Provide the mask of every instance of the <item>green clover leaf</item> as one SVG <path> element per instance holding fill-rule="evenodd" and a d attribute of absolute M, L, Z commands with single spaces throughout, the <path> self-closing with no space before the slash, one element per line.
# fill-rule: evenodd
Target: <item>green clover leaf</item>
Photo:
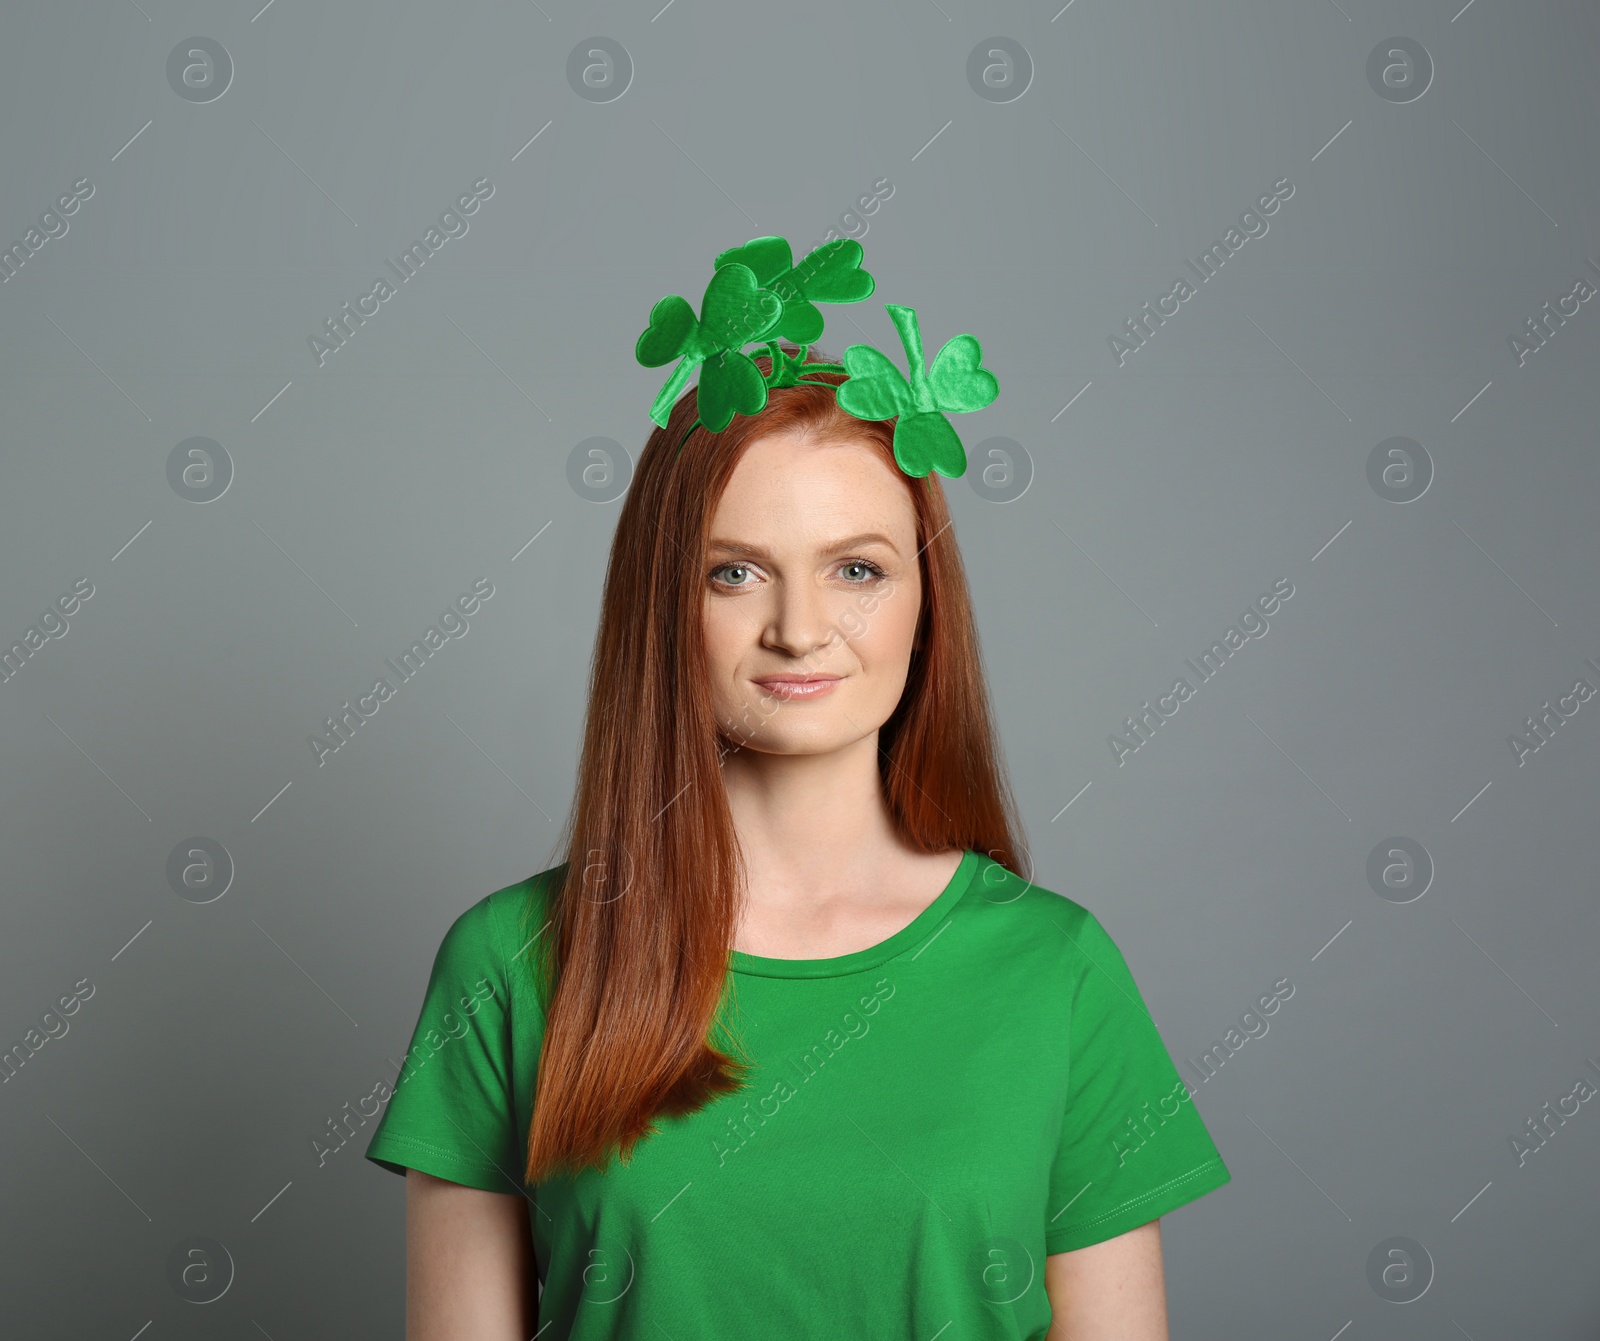
<path fill-rule="evenodd" d="M 841 359 L 849 376 L 847 381 L 839 385 L 837 395 L 838 404 L 855 417 L 866 420 L 880 420 L 911 412 L 915 407 L 914 395 L 904 376 L 890 359 L 873 346 L 858 344 L 847 347 Z"/>
<path fill-rule="evenodd" d="M 876 283 L 871 275 L 860 268 L 863 252 L 858 240 L 843 237 L 816 247 L 798 265 L 793 263 L 790 243 L 782 237 L 765 236 L 719 254 L 713 263 L 717 268 L 738 263 L 750 269 L 762 287 L 779 295 L 784 307 L 781 319 L 769 332 L 770 338 L 787 340 L 797 345 L 814 344 L 823 331 L 824 319 L 815 302 L 843 303 L 860 301 L 872 295 Z"/>
<path fill-rule="evenodd" d="M 714 269 L 720 269 L 729 264 L 742 264 L 752 271 L 761 287 L 771 288 L 770 281 L 792 268 L 792 251 L 786 239 L 776 236 L 764 236 L 719 253 L 714 260 Z"/>
<path fill-rule="evenodd" d="M 647 368 L 661 366 L 686 352 L 700 324 L 689 303 L 680 296 L 670 295 L 659 300 L 651 311 L 648 327 L 636 343 L 636 359 Z"/>
<path fill-rule="evenodd" d="M 722 350 L 704 362 L 697 394 L 697 402 L 700 420 L 709 431 L 718 432 L 727 427 L 735 413 L 750 415 L 759 413 L 766 403 L 768 386 L 764 376 L 752 359 L 737 350 Z"/>
<path fill-rule="evenodd" d="M 781 319 L 785 310 L 782 298 L 761 285 L 749 267 L 736 262 L 717 268 L 705 290 L 698 320 L 685 299 L 673 294 L 660 300 L 652 309 L 648 326 L 636 343 L 636 358 L 644 367 L 658 367 L 676 358 L 681 360 L 657 395 L 651 407 L 651 419 L 664 428 L 673 405 L 697 367 L 718 355 L 710 396 L 717 415 L 727 414 L 717 425 L 707 416 L 705 422 L 716 431 L 726 427 L 735 408 L 751 403 L 749 375 L 753 373 L 762 390 L 753 410 L 738 410 L 743 413 L 756 413 L 765 403 L 765 382 L 755 364 L 739 352 L 743 345 L 767 335 Z"/>
<path fill-rule="evenodd" d="M 981 348 L 977 339 L 969 334 L 960 334 L 948 341 L 935 357 L 929 373 L 929 378 L 937 408 L 949 412 L 971 412 L 985 408 L 998 397 L 998 382 L 993 373 L 981 366 Z"/>
<path fill-rule="evenodd" d="M 897 462 L 905 473 L 918 477 L 926 477 L 932 469 L 949 477 L 959 477 L 966 471 L 967 461 L 962 443 L 952 424 L 941 412 L 925 412 L 902 417 L 897 421 L 894 436 L 894 449 Z"/>
<path fill-rule="evenodd" d="M 908 358 L 909 382 L 886 356 L 869 345 L 852 345 L 845 350 L 842 361 L 850 379 L 839 386 L 836 400 L 849 413 L 866 421 L 896 417 L 893 448 L 898 466 L 907 475 L 926 477 L 932 469 L 952 478 L 964 473 L 967 462 L 962 442 L 945 413 L 976 411 L 990 405 L 998 395 L 998 380 L 982 365 L 980 343 L 969 333 L 951 338 L 936 355 L 931 372 L 926 369 L 915 310 L 886 303 Z"/>

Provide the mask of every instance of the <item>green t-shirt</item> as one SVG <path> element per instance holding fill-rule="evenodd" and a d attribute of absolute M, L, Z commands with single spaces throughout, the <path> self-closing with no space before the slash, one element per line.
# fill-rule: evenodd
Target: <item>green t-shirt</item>
<path fill-rule="evenodd" d="M 788 960 L 731 952 L 733 1010 L 728 1017 L 754 1063 L 746 1088 L 684 1118 L 662 1118 L 625 1165 L 522 1187 L 543 1017 L 529 962 L 550 871 L 490 894 L 460 914 L 442 939 L 403 1071 L 365 1156 L 398 1174 L 411 1167 L 472 1188 L 527 1196 L 540 1281 L 540 1341 L 787 1338 L 1044 1338 L 1051 1315 L 1043 1280 L 1044 1256 L 1093 1244 L 1143 1225 L 1231 1179 L 1113 941 L 1090 911 L 969 850 L 943 893 L 907 926 L 872 948 L 828 959 Z"/>

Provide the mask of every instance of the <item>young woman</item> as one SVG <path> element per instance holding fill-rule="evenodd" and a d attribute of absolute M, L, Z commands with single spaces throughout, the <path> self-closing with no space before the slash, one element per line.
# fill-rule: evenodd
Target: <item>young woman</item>
<path fill-rule="evenodd" d="M 1032 882 L 995 743 L 963 570 L 940 482 L 905 473 L 890 420 L 862 420 L 841 408 L 843 375 L 787 343 L 806 380 L 781 386 L 770 355 L 755 364 L 769 384 L 763 406 L 711 432 L 687 391 L 650 437 L 618 521 L 603 598 L 577 791 L 557 866 L 486 896 L 455 918 L 436 956 L 413 1046 L 366 1157 L 406 1177 L 409 1341 L 777 1337 L 1163 1341 L 1167 1335 L 1158 1217 L 1230 1180 L 1117 947 L 1089 910 Z"/>

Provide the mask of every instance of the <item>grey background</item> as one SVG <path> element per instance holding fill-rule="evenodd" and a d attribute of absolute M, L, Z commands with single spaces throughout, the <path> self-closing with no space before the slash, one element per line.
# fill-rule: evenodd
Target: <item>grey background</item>
<path fill-rule="evenodd" d="M 95 994 L 2 1088 L 5 1334 L 18 1337 L 399 1336 L 403 1311 L 403 1182 L 361 1159 L 370 1125 L 319 1166 L 311 1138 L 398 1068 L 440 935 L 469 903 L 544 866 L 571 792 L 598 595 L 619 503 L 594 504 L 568 485 L 569 455 L 594 435 L 639 452 L 662 371 L 639 368 L 632 347 L 657 297 L 698 298 L 716 251 L 774 232 L 803 250 L 832 228 L 861 236 L 878 291 L 857 308 L 827 308 L 829 354 L 861 339 L 899 355 L 883 302 L 915 306 L 931 352 L 958 331 L 978 334 L 1002 396 L 956 424 L 970 451 L 994 435 L 1019 443 L 1035 474 L 1025 495 L 1001 504 L 947 481 L 1039 882 L 1094 909 L 1120 943 L 1184 1075 L 1282 977 L 1295 993 L 1195 1094 L 1234 1181 L 1163 1221 L 1174 1338 L 1599 1336 L 1600 1103 L 1585 1102 L 1520 1166 L 1508 1139 L 1600 1064 L 1594 882 L 1598 700 L 1520 762 L 1510 738 L 1600 660 L 1595 422 L 1600 305 L 1586 302 L 1520 367 L 1507 338 L 1600 262 L 1594 141 L 1600 17 L 1583 3 L 1023 4 L 713 4 L 210 6 L 131 2 L 10 13 L 0 55 L 0 243 L 15 244 L 83 176 L 94 193 L 0 290 L 6 452 L 0 463 L 0 646 L 11 646 L 81 577 L 95 593 L 0 689 L 5 868 L 0 1038 L 14 1045 L 85 978 Z M 320 766 L 309 737 L 480 577 L 495 587 L 472 624 Z M 1280 577 L 1295 593 L 1246 648 L 1119 765 L 1108 740 Z M 319 367 L 306 341 L 483 176 L 496 188 L 469 224 Z M 1121 367 L 1106 341 L 1285 176 L 1295 195 Z M 234 477 L 214 502 L 190 502 L 167 479 L 173 447 L 196 434 L 225 447 Z M 1397 36 L 1422 44 L 1435 68 L 1422 97 L 1391 102 L 1367 80 L 1368 53 Z M 168 55 L 196 34 L 222 45 L 234 67 L 223 96 L 191 102 L 167 80 Z M 199 1236 L 222 1243 L 234 1265 L 228 1292 L 203 1307 L 167 1282 L 170 1258 Z M 622 45 L 634 67 L 622 96 L 590 102 L 567 80 L 568 53 L 597 35 Z M 1027 51 L 1032 79 L 1020 98 L 988 101 L 967 80 L 968 54 L 1000 35 Z M 1426 449 L 1432 484 L 1405 504 L 1368 483 L 1368 456 L 1395 435 Z M 201 835 L 229 854 L 227 893 L 202 904 L 174 891 L 167 862 Z M 1368 856 L 1400 836 L 1428 855 L 1427 892 L 1395 903 L 1367 881 Z M 1368 1284 L 1372 1257 L 1397 1235 L 1427 1251 L 1426 1293 L 1401 1305 Z M 870 218 L 845 214 L 885 176 L 895 189 Z"/>

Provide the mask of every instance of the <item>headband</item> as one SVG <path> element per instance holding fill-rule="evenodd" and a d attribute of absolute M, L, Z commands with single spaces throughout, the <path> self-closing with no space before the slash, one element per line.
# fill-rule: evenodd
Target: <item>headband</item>
<path fill-rule="evenodd" d="M 916 310 L 885 303 L 907 357 L 910 381 L 884 353 L 865 343 L 847 347 L 841 364 L 805 361 L 808 348 L 823 334 L 823 316 L 815 304 L 859 302 L 874 293 L 875 279 L 860 267 L 863 249 L 856 239 L 840 238 L 819 245 L 796 266 L 788 240 L 766 235 L 718 254 L 697 317 L 687 300 L 674 294 L 658 300 L 636 345 L 637 361 L 649 368 L 680 360 L 653 401 L 650 417 L 660 427 L 698 367 L 697 417 L 678 445 L 679 452 L 696 424 L 720 433 L 736 413 L 753 416 L 766 407 L 769 388 L 796 385 L 833 387 L 839 407 L 864 422 L 896 419 L 892 442 L 897 465 L 907 476 L 926 477 L 932 470 L 953 478 L 965 473 L 966 451 L 946 414 L 979 410 L 993 403 L 999 392 L 997 377 L 981 366 L 981 345 L 970 333 L 950 338 L 926 368 Z M 764 342 L 771 357 L 766 375 L 742 347 Z M 836 384 L 802 375 L 817 371 L 846 373 L 847 381 Z M 778 346 L 781 339 L 799 348 L 792 357 Z"/>

